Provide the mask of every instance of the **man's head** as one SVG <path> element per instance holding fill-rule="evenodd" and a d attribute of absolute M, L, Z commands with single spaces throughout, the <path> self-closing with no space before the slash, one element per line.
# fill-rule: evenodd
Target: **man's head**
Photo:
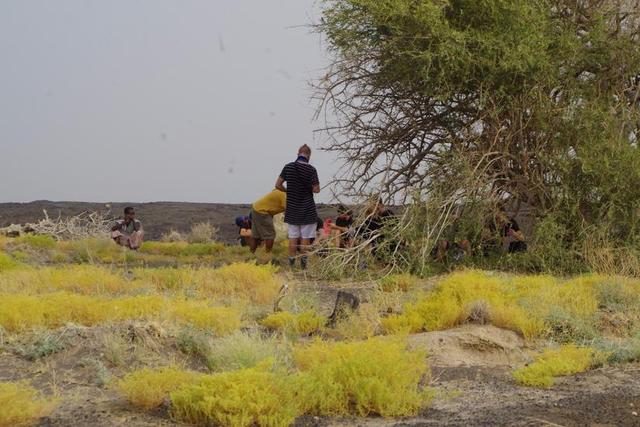
<path fill-rule="evenodd" d="M 135 219 L 135 211 L 133 207 L 126 207 L 124 210 L 124 216 L 125 220 L 130 221 L 134 219 Z"/>
<path fill-rule="evenodd" d="M 236 227 L 237 226 L 241 228 L 246 228 L 249 222 L 249 218 L 245 216 L 237 216 L 235 220 Z"/>
<path fill-rule="evenodd" d="M 306 143 L 299 148 L 298 153 L 299 156 L 303 156 L 309 159 L 311 155 L 311 149 Z"/>

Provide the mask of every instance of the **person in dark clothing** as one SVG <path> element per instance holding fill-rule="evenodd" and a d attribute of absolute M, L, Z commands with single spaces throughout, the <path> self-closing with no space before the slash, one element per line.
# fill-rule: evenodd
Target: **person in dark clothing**
<path fill-rule="evenodd" d="M 342 248 L 350 248 L 353 244 L 354 233 L 353 226 L 353 213 L 344 206 L 340 204 L 337 209 L 338 211 L 338 215 L 332 227 L 335 246 Z"/>
<path fill-rule="evenodd" d="M 296 161 L 286 164 L 277 179 L 275 188 L 286 192 L 287 200 L 284 220 L 288 225 L 289 249 L 289 265 L 294 268 L 298 246 L 298 241 L 301 241 L 300 247 L 301 255 L 300 260 L 301 268 L 305 269 L 307 265 L 307 253 L 311 240 L 316 237 L 317 222 L 318 216 L 313 194 L 320 193 L 320 185 L 317 171 L 309 162 L 311 154 L 311 148 L 306 144 L 299 148 Z"/>
<path fill-rule="evenodd" d="M 494 221 L 489 222 L 483 233 L 482 244 L 483 253 L 486 256 L 493 252 L 501 252 L 508 242 L 507 249 L 508 253 L 526 252 L 527 248 L 526 238 L 517 221 L 513 217 L 509 217 L 504 210 L 500 210 L 496 215 Z"/>
<path fill-rule="evenodd" d="M 241 246 L 250 246 L 252 242 L 252 236 L 251 232 L 252 226 L 252 221 L 251 216 L 238 216 L 235 220 L 235 224 L 238 228 L 239 237 L 238 238 Z"/>

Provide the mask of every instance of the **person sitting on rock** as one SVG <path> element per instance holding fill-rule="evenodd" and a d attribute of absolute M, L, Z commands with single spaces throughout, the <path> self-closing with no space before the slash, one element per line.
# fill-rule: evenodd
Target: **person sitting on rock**
<path fill-rule="evenodd" d="M 250 246 L 252 241 L 252 220 L 251 216 L 237 216 L 235 220 L 235 224 L 238 228 L 239 237 L 238 238 L 241 246 Z"/>
<path fill-rule="evenodd" d="M 115 242 L 121 246 L 126 247 L 133 250 L 137 250 L 141 246 L 143 238 L 143 229 L 140 221 L 135 218 L 136 214 L 133 207 L 126 207 L 124 210 L 124 217 L 116 221 L 116 222 L 111 229 L 111 236 Z"/>

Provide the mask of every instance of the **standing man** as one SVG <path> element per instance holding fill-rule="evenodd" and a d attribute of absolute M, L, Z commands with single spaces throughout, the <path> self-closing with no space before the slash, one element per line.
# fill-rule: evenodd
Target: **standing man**
<path fill-rule="evenodd" d="M 143 232 L 141 222 L 135 218 L 135 212 L 133 207 L 126 207 L 124 210 L 124 215 L 123 219 L 117 220 L 116 224 L 111 228 L 113 241 L 122 246 L 127 247 L 133 250 L 137 250 L 142 244 Z"/>
<path fill-rule="evenodd" d="M 307 268 L 307 254 L 311 239 L 315 238 L 318 217 L 313 194 L 320 192 L 320 186 L 317 172 L 315 168 L 309 164 L 311 153 L 310 147 L 305 144 L 298 151 L 297 161 L 286 164 L 276 182 L 276 189 L 286 192 L 287 201 L 284 220 L 288 225 L 289 251 L 289 265 L 294 268 L 299 239 L 301 243 L 300 247 L 301 255 L 300 262 L 302 270 Z"/>
<path fill-rule="evenodd" d="M 273 247 L 276 236 L 273 217 L 285 211 L 286 203 L 286 193 L 278 189 L 274 189 L 269 193 L 261 198 L 252 205 L 252 221 L 250 246 L 251 252 L 255 253 L 257 248 L 261 242 L 265 242 L 265 249 L 267 253 L 270 253 Z"/>

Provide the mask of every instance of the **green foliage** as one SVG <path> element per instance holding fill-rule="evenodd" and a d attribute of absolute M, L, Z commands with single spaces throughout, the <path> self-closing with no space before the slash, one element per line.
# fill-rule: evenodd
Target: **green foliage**
<path fill-rule="evenodd" d="M 45 333 L 39 336 L 32 342 L 24 346 L 20 349 L 20 353 L 26 358 L 31 361 L 38 360 L 61 351 L 65 349 L 65 344 L 60 336 L 54 336 L 46 331 Z"/>
<path fill-rule="evenodd" d="M 236 333 L 216 340 L 212 342 L 206 360 L 208 368 L 212 371 L 223 371 L 241 369 L 252 368 L 267 360 L 274 359 L 280 356 L 283 350 L 274 337 L 266 338 L 256 334 L 251 334 L 244 332 L 238 332 Z"/>
<path fill-rule="evenodd" d="M 484 201 L 495 206 L 506 201 L 531 208 L 541 222 L 530 245 L 532 253 L 494 260 L 493 267 L 564 274 L 587 271 L 640 275 L 640 185 L 640 173 L 638 79 L 640 67 L 639 14 L 624 2 L 576 2 L 565 0 L 324 0 L 323 18 L 317 29 L 324 33 L 335 59 L 327 75 L 318 83 L 320 99 L 332 100 L 323 105 L 335 120 L 326 127 L 334 136 L 328 147 L 346 159 L 344 174 L 345 190 L 361 196 L 361 188 L 381 188 L 386 198 L 403 201 L 417 194 L 417 200 L 429 200 L 436 215 L 408 214 L 395 234 L 404 240 L 403 230 L 415 231 L 393 255 L 395 265 L 422 274 L 429 269 L 424 259 L 436 242 L 435 218 L 443 218 L 452 204 L 465 209 Z M 457 222 L 470 218 L 476 226 L 464 227 L 463 237 L 472 241 L 489 219 L 487 215 L 464 215 Z M 487 259 L 473 261 L 476 266 L 486 265 Z"/>
<path fill-rule="evenodd" d="M 566 345 L 556 349 L 548 349 L 538 357 L 534 363 L 513 372 L 513 376 L 519 383 L 524 385 L 545 388 L 551 387 L 554 383 L 554 377 L 570 375 L 586 371 L 596 363 L 597 359 L 597 354 L 593 349 L 585 347 L 581 348 L 574 345 Z"/>
<path fill-rule="evenodd" d="M 0 273 L 16 268 L 18 264 L 13 258 L 4 252 L 0 251 Z"/>
<path fill-rule="evenodd" d="M 56 244 L 56 240 L 52 237 L 47 235 L 43 235 L 25 234 L 18 239 L 19 242 L 27 245 L 33 249 L 40 250 L 46 250 L 55 248 Z"/>

